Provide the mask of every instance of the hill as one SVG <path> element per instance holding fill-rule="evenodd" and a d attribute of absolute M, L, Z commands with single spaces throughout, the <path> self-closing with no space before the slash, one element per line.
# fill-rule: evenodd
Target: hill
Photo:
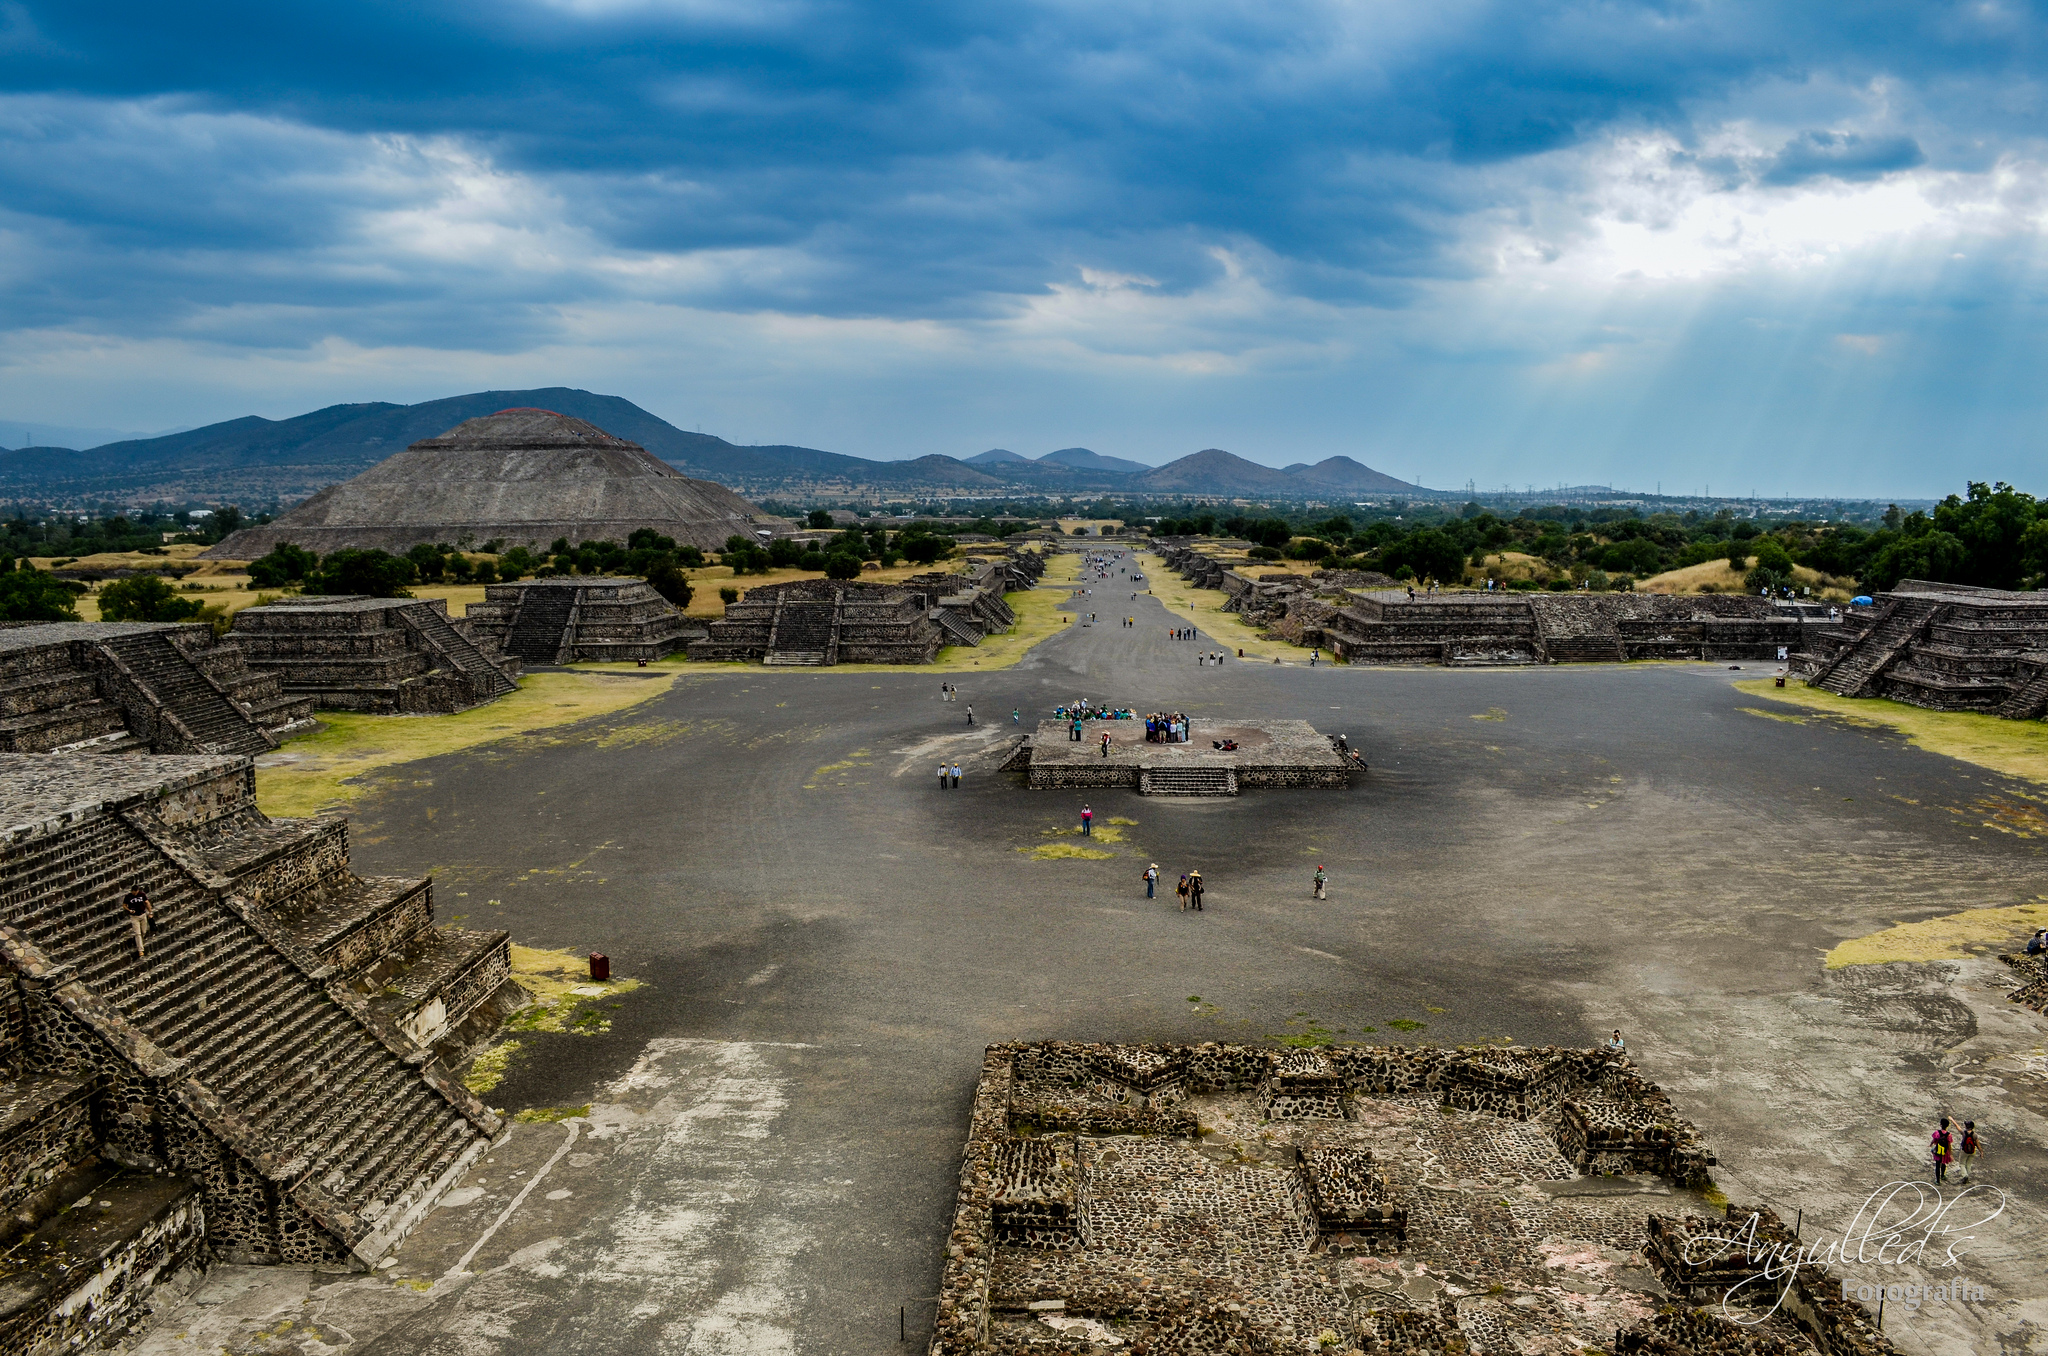
<path fill-rule="evenodd" d="M 1234 496 L 1267 495 L 1300 496 L 1303 492 L 1302 484 L 1285 472 L 1246 460 L 1221 449 L 1211 448 L 1179 459 L 1135 477 L 1135 488 L 1157 492 L 1179 492 L 1195 495 L 1227 495 Z"/>
<path fill-rule="evenodd" d="M 1057 450 L 1038 459 L 1040 465 L 1058 465 L 1081 471 L 1105 473 L 1116 475 L 1134 475 L 1146 473 L 1154 468 L 1135 461 L 1102 455 L 1086 448 L 1075 447 Z"/>
<path fill-rule="evenodd" d="M 1343 456 L 1280 471 L 1213 448 L 1156 469 L 1084 448 L 1064 448 L 1034 460 L 997 448 L 964 460 L 936 455 L 897 461 L 879 461 L 795 445 L 736 445 L 713 435 L 682 430 L 620 397 L 560 387 L 477 392 L 408 406 L 381 402 L 337 405 L 279 421 L 249 416 L 159 437 L 123 440 L 82 451 L 54 446 L 0 451 L 0 498 L 69 502 L 236 502 L 249 509 L 288 506 L 359 474 L 417 441 L 433 438 L 469 420 L 512 408 L 538 408 L 580 419 L 641 446 L 691 477 L 714 481 L 743 494 L 798 497 L 867 491 L 909 497 L 931 494 L 1136 494 L 1299 499 L 1365 491 L 1416 492 L 1414 488 Z"/>

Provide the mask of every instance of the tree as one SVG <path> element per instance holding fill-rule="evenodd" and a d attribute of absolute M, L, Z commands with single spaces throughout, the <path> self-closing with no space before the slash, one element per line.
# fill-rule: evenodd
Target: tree
<path fill-rule="evenodd" d="M 858 557 L 848 553 L 835 553 L 828 560 L 825 567 L 827 578 L 835 580 L 850 580 L 858 577 L 862 569 L 862 562 Z"/>
<path fill-rule="evenodd" d="M 100 611 L 102 619 L 108 621 L 177 622 L 197 617 L 203 608 L 199 600 L 179 597 L 160 575 L 140 574 L 108 583 L 100 592 Z"/>
<path fill-rule="evenodd" d="M 693 590 L 682 570 L 672 563 L 663 563 L 653 567 L 646 576 L 649 586 L 660 595 L 679 609 L 686 608 L 693 595 Z"/>
<path fill-rule="evenodd" d="M 268 554 L 251 563 L 249 570 L 251 584 L 260 589 L 277 588 L 289 583 L 301 581 L 318 566 L 319 558 L 315 553 L 290 543 L 281 543 Z"/>
<path fill-rule="evenodd" d="M 820 530 L 830 529 L 833 525 L 833 518 L 829 511 L 822 509 L 814 509 L 807 515 L 807 524 L 810 528 Z"/>
<path fill-rule="evenodd" d="M 381 550 L 346 549 L 327 555 L 319 570 L 308 575 L 304 591 L 309 594 L 328 595 L 362 595 L 374 597 L 411 597 L 407 586 L 414 580 L 414 567 L 409 559 L 393 556 Z"/>
<path fill-rule="evenodd" d="M 925 565 L 932 564 L 950 551 L 950 544 L 935 536 L 921 535 L 909 537 L 901 543 L 905 557 L 916 564 Z"/>
<path fill-rule="evenodd" d="M 1383 549 L 1379 556 L 1379 569 L 1399 575 L 1399 567 L 1407 567 L 1414 577 L 1452 583 L 1461 580 L 1464 574 L 1465 554 L 1458 544 L 1441 531 L 1433 528 L 1421 528 Z"/>
<path fill-rule="evenodd" d="M 0 571 L 0 620 L 15 622 L 50 621 L 78 621 L 79 617 L 75 607 L 76 592 L 72 586 L 46 573 L 34 570 L 23 560 L 16 569 Z"/>
<path fill-rule="evenodd" d="M 1793 568 L 1793 561 L 1783 545 L 1774 536 L 1754 539 L 1754 545 L 1750 552 L 1754 556 L 1757 569 L 1765 570 L 1782 579 L 1789 579 Z"/>

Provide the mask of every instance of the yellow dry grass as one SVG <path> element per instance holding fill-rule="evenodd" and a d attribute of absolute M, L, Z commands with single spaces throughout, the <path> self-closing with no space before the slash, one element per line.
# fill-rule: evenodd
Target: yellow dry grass
<path fill-rule="evenodd" d="M 1560 573 L 1542 558 L 1525 553 L 1509 551 L 1488 555 L 1484 567 L 1467 571 L 1469 576 L 1475 576 L 1481 580 L 1488 577 L 1503 581 L 1526 579 L 1546 583 Z"/>
<path fill-rule="evenodd" d="M 1845 941 L 1826 954 L 1825 968 L 1833 969 L 1845 966 L 1958 959 L 2018 948 L 2023 939 L 2035 929 L 2048 926 L 2048 901 L 2039 900 L 2019 905 L 1981 908 L 1910 923 L 1902 923 L 1866 936 Z"/>
<path fill-rule="evenodd" d="M 1151 592 L 1169 611 L 1200 628 L 1233 652 L 1242 649 L 1244 658 L 1307 665 L 1308 651 L 1283 641 L 1262 640 L 1257 630 L 1244 622 L 1241 614 L 1224 612 L 1222 606 L 1229 596 L 1221 590 L 1199 589 L 1167 568 L 1160 556 L 1148 554 L 1139 559 Z M 1113 592 L 1106 610 L 1113 616 L 1118 615 Z M 1269 562 L 1252 562 L 1261 568 Z"/>
<path fill-rule="evenodd" d="M 1849 699 L 1792 680 L 1781 690 L 1770 679 L 1737 681 L 1734 687 L 1752 696 L 1821 713 L 1852 724 L 1891 729 L 1905 736 L 1913 746 L 2010 776 L 2048 784 L 2048 724 L 2038 721 L 2015 721 L 1977 713 L 1931 711 L 1882 698 Z"/>
<path fill-rule="evenodd" d="M 611 1018 L 598 1006 L 642 988 L 641 982 L 633 979 L 589 980 L 587 958 L 568 951 L 552 951 L 514 945 L 509 948 L 512 974 L 535 998 L 534 1004 L 518 1013 L 507 1024 L 506 1031 L 597 1035 L 611 1030 Z M 464 1085 L 480 1096 L 499 1087 L 514 1059 L 525 1049 L 525 1041 L 504 1039 L 476 1056 L 464 1074 Z M 587 1113 L 587 1107 L 533 1108 L 521 1112 L 518 1119 L 533 1121 L 557 1120 Z"/>
<path fill-rule="evenodd" d="M 1020 847 L 1015 851 L 1030 855 L 1035 860 L 1085 859 L 1090 860 L 1111 859 L 1116 854 L 1096 850 L 1068 843 L 1048 843 L 1030 847 Z"/>
<path fill-rule="evenodd" d="M 267 814 L 304 817 L 352 801 L 374 788 L 375 774 L 390 767 L 622 711 L 668 691 L 673 677 L 644 678 L 582 673 L 540 673 L 522 677 L 518 691 L 471 710 L 450 715 L 390 716 L 343 712 L 320 712 L 324 727 L 259 760 L 257 779 L 258 804 Z"/>
<path fill-rule="evenodd" d="M 1707 584 L 1720 593 L 1743 593 L 1748 591 L 1745 581 L 1747 569 L 1737 570 L 1724 558 L 1650 576 L 1637 582 L 1635 591 L 1664 594 L 1695 594 L 1703 592 Z M 1815 589 L 1817 595 L 1837 601 L 1847 601 L 1853 581 L 1839 580 L 1804 566 L 1795 566 L 1792 573 L 1792 583 Z"/>

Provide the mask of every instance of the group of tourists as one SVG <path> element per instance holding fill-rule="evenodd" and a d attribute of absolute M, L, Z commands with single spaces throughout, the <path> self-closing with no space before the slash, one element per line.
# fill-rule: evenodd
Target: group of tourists
<path fill-rule="evenodd" d="M 1197 638 L 1198 632 L 1196 628 L 1186 627 L 1169 628 L 1169 639 L 1176 641 L 1185 641 Z"/>
<path fill-rule="evenodd" d="M 943 760 L 938 765 L 939 789 L 960 789 L 963 770 L 957 762 L 950 764 Z"/>
<path fill-rule="evenodd" d="M 1198 666 L 1220 666 L 1228 655 L 1224 651 L 1211 651 L 1198 654 Z"/>
<path fill-rule="evenodd" d="M 1202 911 L 1205 888 L 1199 869 L 1194 869 L 1180 875 L 1176 889 L 1180 911 Z M 1160 874 L 1160 866 L 1155 862 L 1150 864 L 1142 875 L 1148 899 L 1156 898 L 1156 889 Z"/>
<path fill-rule="evenodd" d="M 1959 1156 L 1961 1164 L 1963 1182 L 1970 1182 L 1976 1158 L 1983 1146 L 1972 1119 L 1964 1121 L 1960 1132 L 1953 1130 L 1950 1117 L 1942 1116 L 1930 1139 L 1930 1149 L 1933 1161 L 1934 1183 L 1945 1184 L 1950 1166 Z"/>
<path fill-rule="evenodd" d="M 1183 743 L 1189 740 L 1189 720 L 1185 713 L 1156 713 L 1145 717 L 1146 741 L 1154 743 Z"/>
<path fill-rule="evenodd" d="M 1055 706 L 1054 717 L 1074 721 L 1100 719 L 1107 720 L 1126 720 L 1135 718 L 1131 708 L 1097 707 L 1091 699 L 1081 698 L 1068 705 Z"/>

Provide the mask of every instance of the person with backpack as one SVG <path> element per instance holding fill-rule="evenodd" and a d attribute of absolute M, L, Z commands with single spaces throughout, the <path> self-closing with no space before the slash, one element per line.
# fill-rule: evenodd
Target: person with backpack
<path fill-rule="evenodd" d="M 1159 874 L 1159 869 L 1156 863 L 1151 863 L 1143 874 L 1148 900 L 1156 898 L 1156 885 Z"/>
<path fill-rule="evenodd" d="M 1185 911 L 1189 908 L 1190 879 L 1187 873 L 1181 873 L 1176 889 L 1179 909 Z"/>
<path fill-rule="evenodd" d="M 939 789 L 948 789 L 949 783 L 949 764 L 942 760 L 938 767 Z"/>
<path fill-rule="evenodd" d="M 1319 864 L 1315 871 L 1313 881 L 1312 898 L 1318 900 L 1326 900 L 1326 892 L 1327 874 L 1324 866 Z"/>
<path fill-rule="evenodd" d="M 1950 1128 L 1950 1118 L 1943 1116 L 1930 1138 L 1930 1150 L 1933 1161 L 1935 1185 L 1944 1183 L 1953 1152 L 1953 1140 Z"/>
<path fill-rule="evenodd" d="M 1962 1168 L 1962 1180 L 1966 1183 L 1971 1182 L 1974 1160 L 1981 1147 L 1981 1142 L 1976 1132 L 1973 1120 L 1965 1120 L 1959 1148 Z"/>
<path fill-rule="evenodd" d="M 1191 907 L 1194 911 L 1203 911 L 1204 884 L 1199 869 L 1189 872 L 1189 895 Z"/>

